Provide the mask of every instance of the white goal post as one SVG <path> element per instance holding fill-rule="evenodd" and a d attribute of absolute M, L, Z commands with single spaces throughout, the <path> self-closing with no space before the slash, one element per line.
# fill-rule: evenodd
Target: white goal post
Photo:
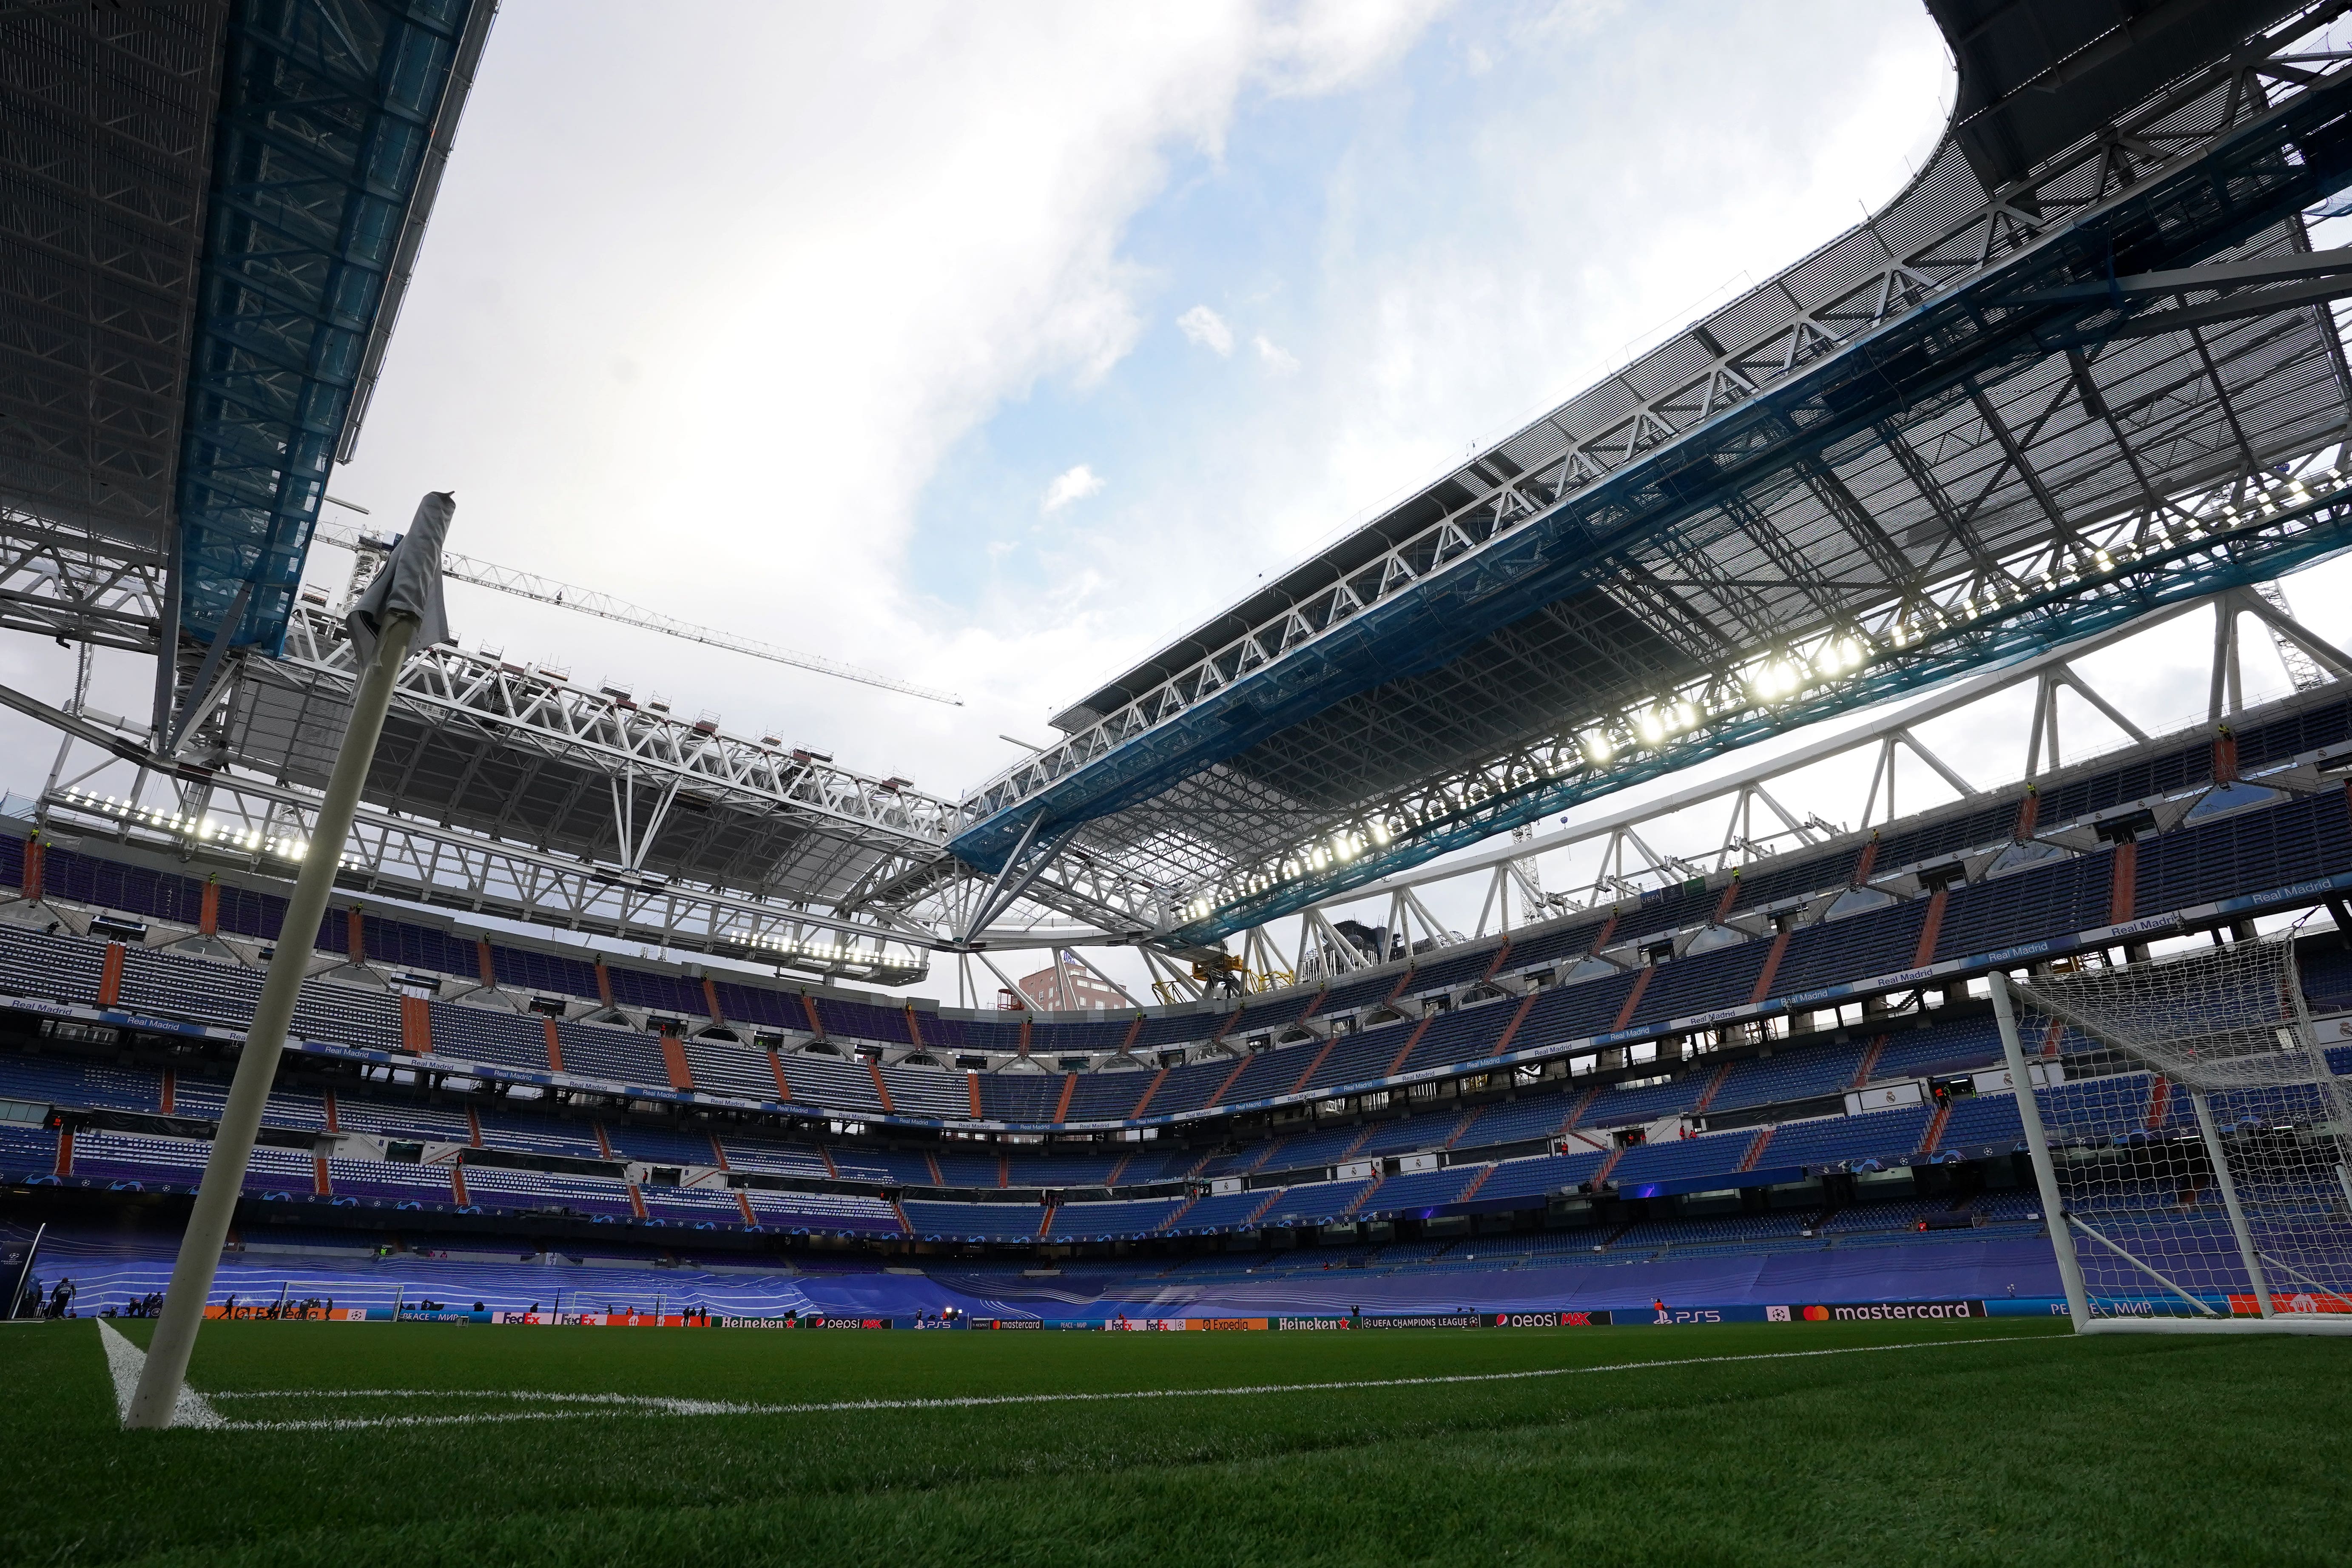
<path fill-rule="evenodd" d="M 2163 960 L 2015 979 L 1994 972 L 1990 987 L 2018 1110 L 2069 1310 L 2078 1331 L 2352 1333 L 2352 1079 L 2334 1074 L 2312 1030 L 2289 940 L 2244 940 Z M 2033 1062 L 2063 1058 L 2063 1075 L 2033 1073 Z"/>

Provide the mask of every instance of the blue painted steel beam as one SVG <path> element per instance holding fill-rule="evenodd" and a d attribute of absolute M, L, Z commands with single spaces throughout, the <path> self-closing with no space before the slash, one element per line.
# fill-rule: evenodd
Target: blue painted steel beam
<path fill-rule="evenodd" d="M 1924 416 L 2059 350 L 2105 308 L 2074 300 L 2039 307 L 2013 302 L 2037 289 L 2201 262 L 2324 198 L 2352 180 L 2352 79 L 2321 85 L 2215 142 L 2197 156 L 2054 229 L 2025 252 L 1859 336 L 1812 366 L 1606 476 L 1444 570 L 1350 618 L 1300 649 L 1080 765 L 1034 795 L 1008 803 L 967 828 L 950 847 L 966 864 L 992 873 L 1034 819 L 1051 826 L 1095 819 L 1140 803 L 1346 698 L 1449 662 L 1484 637 L 1540 607 L 1608 581 L 1630 547 L 1783 475 L 1795 463 L 1849 439 L 1870 440 L 1873 426 Z M 1217 916 L 1185 931 L 1213 934 L 1255 922 Z M 1349 863 L 1345 883 L 1365 880 L 1365 858 Z"/>
<path fill-rule="evenodd" d="M 183 629 L 198 640 L 278 651 L 366 348 L 467 24 L 481 0 L 239 0 L 232 19 L 208 201 L 206 242 L 178 482 Z"/>
<path fill-rule="evenodd" d="M 1382 877 L 1411 868 L 1519 825 L 1673 773 L 1720 754 L 1958 677 L 2020 662 L 2168 607 L 2224 590 L 2265 581 L 2352 548 L 2352 493 L 2287 509 L 2234 533 L 2149 552 L 2115 572 L 2025 599 L 2010 617 L 1926 643 L 1916 656 L 1894 655 L 1832 689 L 1769 707 L 1753 707 L 1703 726 L 1656 748 L 1559 779 L 1540 780 L 1473 803 L 1351 860 L 1303 873 L 1226 905 L 1171 933 L 1168 945 L 1204 945 Z"/>

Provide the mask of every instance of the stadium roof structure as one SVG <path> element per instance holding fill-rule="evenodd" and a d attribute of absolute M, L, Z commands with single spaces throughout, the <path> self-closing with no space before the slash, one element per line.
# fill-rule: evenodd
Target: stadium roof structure
<path fill-rule="evenodd" d="M 339 879 L 348 889 L 819 973 L 897 984 L 920 977 L 933 952 L 1124 941 L 1193 953 L 1564 807 L 1901 692 L 2082 647 L 2201 597 L 2284 617 L 2236 591 L 2352 544 L 2352 491 L 2321 455 L 2352 431 L 2352 382 L 2329 301 L 2352 293 L 2352 252 L 2313 253 L 2305 217 L 2352 179 L 2352 0 L 1928 0 L 1960 67 L 1956 115 L 1927 167 L 1881 213 L 1414 494 L 1068 707 L 1058 742 L 956 801 L 541 666 L 444 647 L 406 668 Z M 26 5 L 0 16 L 0 153 L 9 261 L 0 290 L 0 628 L 160 658 L 152 714 L 118 717 L 0 688 L 0 700 L 68 736 L 38 804 L 44 820 L 282 875 L 305 841 L 352 663 L 331 595 L 299 585 L 332 462 L 350 456 L 495 10 L 493 0 L 183 0 L 131 10 Z M 354 588 L 381 550 L 358 533 Z"/>
<path fill-rule="evenodd" d="M 991 881 L 975 928 L 1018 895 L 1180 950 L 1206 944 L 1558 810 L 1737 747 L 1969 671 L 2022 659 L 2179 602 L 2267 578 L 2352 544 L 2352 519 L 2334 496 L 2272 471 L 2342 438 L 2352 421 L 2352 383 L 2328 300 L 2352 292 L 2352 252 L 2313 253 L 2304 215 L 2352 181 L 2352 57 L 2336 37 L 2347 5 L 2256 3 L 2016 5 L 1933 0 L 1962 74 L 1952 126 L 1918 176 L 1878 215 L 1484 452 L 1072 704 L 1055 721 L 1065 736 L 963 799 L 952 852 Z"/>

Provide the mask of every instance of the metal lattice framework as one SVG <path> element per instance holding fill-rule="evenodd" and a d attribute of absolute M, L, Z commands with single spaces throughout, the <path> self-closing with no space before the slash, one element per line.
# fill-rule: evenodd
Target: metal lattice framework
<path fill-rule="evenodd" d="M 10 129 L 0 140 L 0 239 L 7 257 L 0 289 L 0 500 L 133 555 L 152 557 L 168 549 L 204 231 L 202 222 L 226 13 L 225 3 L 136 7 L 13 5 L 0 18 L 0 114 Z"/>
<path fill-rule="evenodd" d="M 2179 593 L 2210 593 L 2291 563 L 2252 536 L 2276 518 L 2316 516 L 2289 496 L 2216 545 L 2212 507 L 2247 502 L 2234 489 L 2336 438 L 2352 405 L 2339 336 L 2324 300 L 2347 291 L 2343 256 L 2313 257 L 2300 213 L 2352 174 L 2335 132 L 2352 100 L 2352 58 L 2334 37 L 2345 6 L 2325 5 L 2172 84 L 2008 185 L 1987 191 L 1955 138 L 1881 215 L 1524 430 L 1063 716 L 1070 736 L 967 797 L 956 852 L 983 870 L 1013 865 L 1034 898 L 1057 902 L 1053 858 L 1079 848 L 1160 890 L 1171 941 L 1198 943 L 1709 752 L 2086 632 Z M 2300 535 L 2301 559 L 2341 546 L 2332 510 Z"/>

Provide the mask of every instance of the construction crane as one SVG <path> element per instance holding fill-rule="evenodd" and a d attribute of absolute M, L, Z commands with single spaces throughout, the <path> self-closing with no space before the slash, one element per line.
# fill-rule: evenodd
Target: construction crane
<path fill-rule="evenodd" d="M 442 564 L 445 577 L 656 633 L 940 703 L 961 707 L 963 700 L 954 693 L 924 687 L 815 655 L 782 648 L 719 629 L 692 624 L 603 593 L 455 553 L 445 553 Z M 322 520 L 316 526 L 313 539 L 362 554 L 380 556 L 389 551 L 391 541 L 363 531 Z"/>

